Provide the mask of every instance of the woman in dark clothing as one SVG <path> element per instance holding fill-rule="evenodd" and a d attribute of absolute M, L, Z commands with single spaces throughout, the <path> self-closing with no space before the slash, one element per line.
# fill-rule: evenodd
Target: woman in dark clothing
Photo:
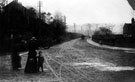
<path fill-rule="evenodd" d="M 12 62 L 12 66 L 13 70 L 19 70 L 17 69 L 21 68 L 21 58 L 17 49 L 14 49 L 14 50 L 11 56 Z"/>
<path fill-rule="evenodd" d="M 32 37 L 28 43 L 28 48 L 29 50 L 28 57 L 25 69 L 25 73 L 34 73 L 38 72 L 37 67 L 38 69 L 37 64 L 37 54 L 36 49 L 38 48 L 37 41 L 35 37 Z"/>
<path fill-rule="evenodd" d="M 25 69 L 25 73 L 34 73 L 38 72 L 37 67 L 37 56 L 36 58 L 37 52 L 34 50 L 30 51 L 29 50 L 28 57 Z"/>

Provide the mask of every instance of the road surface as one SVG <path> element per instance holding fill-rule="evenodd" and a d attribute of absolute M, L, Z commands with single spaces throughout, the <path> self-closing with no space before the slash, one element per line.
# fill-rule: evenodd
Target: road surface
<path fill-rule="evenodd" d="M 10 60 L 10 56 L 2 56 L 6 58 L 3 58 L 1 57 L 0 61 L 2 61 L 0 69 L 4 70 L 2 71 L 0 71 L 0 77 L 1 81 L 8 81 L 10 80 L 16 82 L 21 80 L 23 82 L 30 81 L 28 82 L 35 81 L 40 82 L 44 81 L 49 82 L 134 82 L 135 80 L 135 74 L 134 70 L 135 62 L 135 54 L 133 53 L 127 53 L 130 51 L 114 50 L 101 48 L 94 46 L 90 44 L 85 40 L 76 39 L 59 45 L 54 46 L 47 50 L 42 50 L 45 58 L 45 62 L 44 67 L 45 72 L 44 73 L 32 74 L 25 74 L 23 73 L 25 66 L 27 58 L 27 55 L 22 55 L 22 69 L 19 71 L 11 71 Z"/>

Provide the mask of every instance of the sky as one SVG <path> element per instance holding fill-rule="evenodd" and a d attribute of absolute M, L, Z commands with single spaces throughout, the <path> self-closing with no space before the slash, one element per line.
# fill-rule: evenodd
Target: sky
<path fill-rule="evenodd" d="M 130 23 L 130 21 L 133 16 L 133 10 L 128 3 L 127 0 L 40 0 L 41 2 L 42 2 L 42 11 L 51 12 L 53 14 L 57 11 L 61 12 L 61 13 L 67 17 L 67 24 L 71 24 L 76 23 L 76 24 L 93 23 Z M 38 2 L 39 0 L 22 0 L 17 0 L 20 2 L 25 6 L 31 6 L 37 8 L 38 8 Z"/>

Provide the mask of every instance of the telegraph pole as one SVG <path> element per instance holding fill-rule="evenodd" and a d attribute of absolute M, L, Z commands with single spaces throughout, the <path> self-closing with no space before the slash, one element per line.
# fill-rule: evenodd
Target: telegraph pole
<path fill-rule="evenodd" d="M 81 32 L 83 35 L 83 29 L 81 25 Z"/>
<path fill-rule="evenodd" d="M 74 22 L 74 32 L 76 32 L 76 24 Z"/>
<path fill-rule="evenodd" d="M 38 4 L 39 10 L 39 19 L 41 19 L 41 1 L 39 0 Z M 39 28 L 38 33 L 40 37 L 41 34 L 41 28 Z M 39 23 L 40 23 L 40 22 L 39 21 Z"/>
<path fill-rule="evenodd" d="M 41 19 L 41 1 L 39 0 L 39 19 Z"/>

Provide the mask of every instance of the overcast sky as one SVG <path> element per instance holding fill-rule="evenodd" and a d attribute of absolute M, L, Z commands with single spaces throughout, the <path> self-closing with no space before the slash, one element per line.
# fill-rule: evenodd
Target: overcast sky
<path fill-rule="evenodd" d="M 39 0 L 42 1 L 42 11 L 50 11 L 48 12 L 54 13 L 55 11 L 59 11 L 63 13 L 67 18 L 67 23 L 69 24 L 78 23 L 76 24 L 91 23 L 121 23 L 130 22 L 131 18 L 132 16 L 133 18 L 133 11 L 129 4 L 128 4 L 127 0 Z M 37 8 L 38 6 L 38 0 L 17 0 L 20 2 L 25 6 L 32 6 Z"/>

